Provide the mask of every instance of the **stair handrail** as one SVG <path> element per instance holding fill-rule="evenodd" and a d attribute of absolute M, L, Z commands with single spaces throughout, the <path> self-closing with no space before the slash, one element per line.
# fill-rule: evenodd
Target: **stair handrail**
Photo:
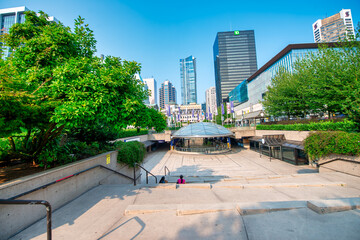
<path fill-rule="evenodd" d="M 156 176 L 144 168 L 144 167 L 137 163 L 134 163 L 134 184 L 136 187 L 136 180 L 142 175 L 140 174 L 137 178 L 136 175 L 136 166 L 140 167 L 142 169 L 146 172 L 146 184 L 148 184 L 148 174 L 152 175 L 155 179 L 156 183 L 158 183 L 157 178 Z"/>
<path fill-rule="evenodd" d="M 27 191 L 12 197 L 7 200 L 14 200 L 18 198 L 28 194 L 36 191 L 42 189 L 46 188 L 52 185 L 62 181 L 78 175 L 93 169 L 98 167 L 103 168 L 107 170 L 111 171 L 117 174 L 127 178 L 133 181 L 134 180 L 133 178 L 121 173 L 109 168 L 102 165 L 95 165 L 95 166 L 88 168 L 84 170 L 80 171 L 68 176 L 62 178 L 51 182 L 40 186 L 31 190 Z"/>
<path fill-rule="evenodd" d="M 165 173 L 165 177 L 167 174 L 167 170 L 169 174 L 169 177 L 171 173 L 168 167 L 166 166 L 164 166 Z"/>
<path fill-rule="evenodd" d="M 50 240 L 52 239 L 52 234 L 51 223 L 52 225 L 51 218 L 51 212 L 52 214 L 51 206 L 49 202 L 44 200 L 18 200 L 4 199 L 0 199 L 0 206 L 1 204 L 6 205 L 14 205 L 12 204 L 19 205 L 43 205 L 46 207 L 47 217 L 47 239 Z"/>

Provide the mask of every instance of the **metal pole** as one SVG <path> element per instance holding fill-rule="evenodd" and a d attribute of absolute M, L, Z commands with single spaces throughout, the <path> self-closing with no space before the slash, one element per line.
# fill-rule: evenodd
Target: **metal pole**
<path fill-rule="evenodd" d="M 148 172 L 146 170 L 146 184 L 148 184 Z"/>
<path fill-rule="evenodd" d="M 52 213 L 51 206 L 47 201 L 45 205 L 46 206 L 47 216 L 47 239 L 50 240 L 52 239 L 52 234 L 51 227 L 52 223 L 51 218 Z"/>
<path fill-rule="evenodd" d="M 43 205 L 46 207 L 47 215 L 47 239 L 50 240 L 52 239 L 52 231 L 51 210 L 52 212 L 51 206 L 49 202 L 44 200 L 14 200 L 4 199 L 0 199 L 0 204 L 19 205 L 32 205 L 34 204 L 39 205 Z"/>
<path fill-rule="evenodd" d="M 134 165 L 134 186 L 136 186 L 136 167 L 135 169 L 136 165 L 136 162 Z"/>
<path fill-rule="evenodd" d="M 271 154 L 272 156 L 271 152 L 271 148 L 269 144 L 269 148 L 268 146 L 269 150 L 269 154 L 270 160 L 271 163 Z"/>

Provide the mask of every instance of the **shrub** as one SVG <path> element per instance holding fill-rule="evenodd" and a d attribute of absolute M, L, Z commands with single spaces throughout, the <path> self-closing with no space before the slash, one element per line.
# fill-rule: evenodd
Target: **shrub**
<path fill-rule="evenodd" d="M 97 126 L 90 128 L 85 128 L 87 127 L 81 128 L 74 128 L 69 131 L 68 132 L 69 137 L 75 138 L 80 141 L 82 142 L 86 142 L 87 144 L 91 144 L 92 142 L 96 142 L 105 143 L 105 142 L 113 140 L 117 138 L 117 134 L 116 130 L 113 129 L 105 126 L 97 125 Z"/>
<path fill-rule="evenodd" d="M 257 125 L 256 128 L 258 130 L 277 130 L 298 131 L 340 131 L 353 132 L 357 130 L 357 126 L 354 122 L 347 120 L 340 122 L 327 121 L 321 122 L 312 122 L 305 124 L 294 124 L 284 125 L 280 124 L 268 125 Z"/>
<path fill-rule="evenodd" d="M 360 155 L 360 133 L 349 133 L 341 131 L 330 131 L 328 132 L 316 132 L 312 133 L 304 140 L 304 144 L 305 150 L 311 159 L 315 159 L 331 154 L 338 154 L 345 155 L 356 156 Z"/>
<path fill-rule="evenodd" d="M 125 129 L 127 130 L 123 130 L 119 132 L 118 131 L 117 138 L 123 138 L 135 136 L 141 135 L 145 135 L 148 134 L 148 130 L 146 129 L 140 129 L 139 133 L 137 130 L 138 129 Z"/>
<path fill-rule="evenodd" d="M 144 159 L 146 153 L 146 149 L 143 143 L 137 142 L 138 141 L 126 142 L 122 142 L 120 141 L 116 143 L 116 150 L 118 150 L 118 154 L 117 161 L 120 163 L 124 163 L 131 167 L 133 167 L 135 162 L 136 163 L 141 163 Z"/>

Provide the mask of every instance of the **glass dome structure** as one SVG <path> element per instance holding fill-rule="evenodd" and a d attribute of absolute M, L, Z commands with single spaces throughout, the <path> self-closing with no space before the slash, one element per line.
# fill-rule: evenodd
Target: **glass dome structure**
<path fill-rule="evenodd" d="M 180 129 L 172 135 L 172 138 L 207 138 L 226 137 L 230 137 L 234 135 L 233 133 L 224 127 L 223 126 L 208 122 L 200 122 L 198 123 L 194 123 Z"/>

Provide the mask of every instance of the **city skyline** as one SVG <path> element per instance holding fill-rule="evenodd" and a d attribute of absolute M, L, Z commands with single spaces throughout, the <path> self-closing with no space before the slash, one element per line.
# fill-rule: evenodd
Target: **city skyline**
<path fill-rule="evenodd" d="M 58 19 L 65 25 L 73 28 L 75 17 L 82 16 L 92 29 L 97 40 L 97 55 L 103 54 L 117 56 L 127 60 L 134 60 L 141 63 L 142 67 L 141 76 L 154 76 L 160 84 L 170 78 L 176 89 L 181 89 L 178 62 L 181 57 L 192 55 L 197 57 L 197 65 L 198 103 L 205 103 L 205 94 L 203 90 L 215 85 L 212 49 L 213 42 L 217 32 L 235 30 L 244 30 L 251 29 L 255 31 L 257 58 L 257 66 L 262 66 L 281 50 L 289 44 L 313 42 L 312 24 L 317 20 L 333 15 L 344 9 L 351 9 L 354 27 L 358 25 L 360 13 L 360 1 L 319 1 L 315 2 L 305 1 L 300 4 L 281 2 L 276 3 L 263 1 L 251 3 L 245 3 L 237 1 L 230 1 L 220 4 L 214 1 L 200 1 L 192 2 L 192 9 L 187 8 L 186 2 L 180 3 L 137 1 L 124 0 L 120 2 L 118 1 L 105 0 L 101 2 L 93 1 L 68 1 L 56 2 L 40 0 L 6 0 L 0 2 L 0 8 L 6 8 L 24 6 L 37 12 L 41 10 Z M 181 97 L 178 93 L 177 102 L 181 102 Z"/>

